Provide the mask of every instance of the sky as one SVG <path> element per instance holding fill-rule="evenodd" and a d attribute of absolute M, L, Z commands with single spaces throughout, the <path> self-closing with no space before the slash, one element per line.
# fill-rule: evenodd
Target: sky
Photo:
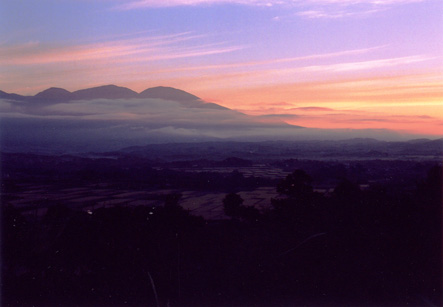
<path fill-rule="evenodd" d="M 184 90 L 204 99 L 250 115 L 262 115 L 305 127 L 333 129 L 388 129 L 420 135 L 443 136 L 443 2 L 439 0 L 284 0 L 275 1 L 255 0 L 70 0 L 1 0 L 0 5 L 0 90 L 25 95 L 33 95 L 50 87 L 61 87 L 70 91 L 113 83 L 139 92 L 154 86 L 170 86 Z"/>

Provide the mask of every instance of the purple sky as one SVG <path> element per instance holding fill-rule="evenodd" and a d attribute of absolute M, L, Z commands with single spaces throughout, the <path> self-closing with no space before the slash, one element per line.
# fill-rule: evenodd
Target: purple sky
<path fill-rule="evenodd" d="M 61 87 L 71 91 L 106 84 L 125 86 L 137 91 L 160 85 L 177 87 L 210 101 L 251 114 L 284 114 L 285 121 L 298 125 L 325 128 L 385 128 L 404 131 L 441 135 L 443 130 L 443 60 L 443 2 L 439 0 L 310 0 L 306 1 L 218 0 L 166 0 L 162 1 L 78 0 L 2 0 L 0 4 L 0 90 L 31 95 L 52 86 Z"/>

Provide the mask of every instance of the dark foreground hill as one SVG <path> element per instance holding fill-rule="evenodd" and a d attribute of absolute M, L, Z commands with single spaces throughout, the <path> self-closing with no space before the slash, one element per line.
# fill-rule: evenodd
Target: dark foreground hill
<path fill-rule="evenodd" d="M 181 195 L 171 192 L 156 198 L 163 203 L 157 206 L 110 205 L 84 210 L 66 205 L 62 198 L 50 199 L 60 184 L 72 193 L 79 190 L 79 185 L 97 190 L 104 186 L 113 187 L 113 193 L 128 194 L 128 183 L 139 180 L 143 191 L 150 178 L 152 186 L 167 178 L 168 171 L 155 171 L 135 158 L 126 161 L 64 157 L 57 159 L 49 157 L 8 155 L 8 175 L 2 186 L 2 195 L 13 193 L 30 184 L 43 191 L 44 186 L 49 186 L 46 202 L 51 204 L 44 215 L 33 214 L 20 206 L 20 198 L 11 199 L 2 208 L 2 306 L 387 306 L 440 306 L 442 302 L 442 244 L 441 239 L 442 167 L 435 166 L 427 170 L 412 189 L 403 187 L 401 181 L 395 182 L 396 190 L 389 185 L 378 184 L 364 190 L 350 180 L 342 179 L 329 195 L 313 191 L 309 174 L 298 168 L 274 184 L 279 196 L 271 200 L 268 210 L 260 212 L 253 207 L 245 206 L 237 193 L 228 193 L 220 204 L 230 218 L 223 220 L 205 220 L 180 207 Z M 219 185 L 229 186 L 234 177 L 219 177 Z M 183 182 L 189 182 L 192 175 L 182 174 Z M 76 181 L 66 181 L 68 176 L 78 176 Z"/>

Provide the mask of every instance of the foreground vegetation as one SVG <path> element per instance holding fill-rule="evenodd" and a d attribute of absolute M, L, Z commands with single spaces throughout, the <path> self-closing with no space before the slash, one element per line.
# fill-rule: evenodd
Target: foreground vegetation
<path fill-rule="evenodd" d="M 311 185 L 310 176 L 298 169 L 279 182 L 276 188 L 280 196 L 272 201 L 271 209 L 264 212 L 243 205 L 241 197 L 233 190 L 224 199 L 225 212 L 231 219 L 219 221 L 206 221 L 202 218 L 193 216 L 180 207 L 180 194 L 172 194 L 165 198 L 163 207 L 123 207 L 103 208 L 87 212 L 71 210 L 62 204 L 50 207 L 46 215 L 38 219 L 27 217 L 11 206 L 3 207 L 2 218 L 2 306 L 221 306 L 366 305 L 389 306 L 410 305 L 429 306 L 441 304 L 442 246 L 441 242 L 442 168 L 438 166 L 429 169 L 427 178 L 418 184 L 414 190 L 392 190 L 382 185 L 373 186 L 364 191 L 348 180 L 342 180 L 331 195 L 315 193 Z"/>

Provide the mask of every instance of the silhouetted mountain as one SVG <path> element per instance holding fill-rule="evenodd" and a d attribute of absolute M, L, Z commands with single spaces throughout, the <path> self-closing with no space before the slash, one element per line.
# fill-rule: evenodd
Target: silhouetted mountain
<path fill-rule="evenodd" d="M 418 139 L 413 139 L 408 141 L 408 143 L 415 144 L 420 144 L 425 143 L 430 141 L 429 139 L 425 138 L 422 138 Z"/>
<path fill-rule="evenodd" d="M 214 103 L 209 103 L 205 102 L 196 96 L 181 90 L 170 87 L 165 87 L 161 86 L 147 89 L 139 94 L 127 88 L 114 85 L 106 85 L 70 92 L 61 88 L 52 87 L 36 94 L 35 96 L 24 96 L 0 91 L 0 98 L 9 99 L 17 101 L 28 101 L 37 102 L 40 104 L 51 104 L 77 100 L 108 99 L 128 99 L 137 98 L 160 99 L 164 100 L 175 101 L 186 107 L 199 108 L 206 108 L 224 110 L 229 110 L 229 109 Z"/>
<path fill-rule="evenodd" d="M 33 101 L 44 102 L 63 102 L 71 100 L 73 97 L 72 93 L 66 90 L 61 88 L 52 87 L 50 88 L 45 90 L 41 92 L 40 92 L 33 97 L 32 98 Z"/>
<path fill-rule="evenodd" d="M 430 141 L 423 145 L 418 146 L 404 142 L 390 142 L 373 140 L 367 143 L 355 143 L 356 139 L 334 141 L 281 141 L 247 142 L 242 141 L 232 142 L 221 141 L 213 142 L 205 142 L 162 144 L 154 144 L 124 148 L 117 152 L 153 159 L 188 160 L 196 156 L 203 159 L 217 159 L 222 160 L 234 156 L 238 158 L 247 160 L 264 161 L 275 158 L 284 159 L 335 159 L 339 160 L 348 159 L 398 159 L 402 158 L 415 160 L 426 159 L 439 159 L 443 154 L 443 139 Z M 227 160 L 228 165 L 235 166 L 236 161 Z"/>
<path fill-rule="evenodd" d="M 147 89 L 139 94 L 127 88 L 111 85 L 107 85 L 72 92 L 59 88 L 50 88 L 41 92 L 34 96 L 21 96 L 0 91 L 0 99 L 8 102 L 2 104 L 2 114 L 6 114 L 0 123 L 2 134 L 2 148 L 15 151 L 59 151 L 66 152 L 93 151 L 102 152 L 137 145 L 178 142 L 233 141 L 243 142 L 276 140 L 291 141 L 314 140 L 330 140 L 323 143 L 304 143 L 288 149 L 288 153 L 295 154 L 300 153 L 299 145 L 304 148 L 304 153 L 309 157 L 313 153 L 321 157 L 390 157 L 397 155 L 417 157 L 421 155 L 439 156 L 442 152 L 442 140 L 436 141 L 419 140 L 406 143 L 378 141 L 370 137 L 385 140 L 400 139 L 398 134 L 388 130 L 316 129 L 299 127 L 277 120 L 269 121 L 257 116 L 248 115 L 213 103 L 207 103 L 196 96 L 181 90 L 169 87 L 156 87 Z M 93 101 L 101 98 L 100 102 Z"/>
<path fill-rule="evenodd" d="M 155 98 L 168 100 L 179 101 L 198 101 L 202 100 L 198 97 L 182 90 L 176 89 L 171 87 L 167 87 L 159 86 L 160 87 L 149 88 L 143 91 L 139 95 L 139 97 L 144 98 Z"/>
<path fill-rule="evenodd" d="M 131 89 L 114 85 L 105 85 L 86 89 L 83 89 L 71 92 L 61 88 L 52 87 L 36 94 L 35 96 L 22 96 L 17 94 L 0 91 L 0 98 L 10 99 L 18 101 L 23 101 L 29 99 L 33 101 L 52 103 L 57 102 L 64 102 L 72 100 L 112 99 L 125 99 L 138 98 L 161 99 L 165 100 L 176 101 L 185 106 L 192 107 L 206 107 L 218 109 L 228 109 L 224 107 L 213 103 L 207 103 L 203 101 L 198 97 L 182 90 L 177 89 L 170 87 L 165 87 L 161 86 L 147 89 L 139 94 Z"/>
<path fill-rule="evenodd" d="M 440 139 L 430 140 L 429 139 L 429 143 L 434 144 L 438 144 L 439 146 L 443 146 L 443 138 L 438 138 Z"/>
<path fill-rule="evenodd" d="M 26 99 L 28 97 L 20 95 L 12 93 L 7 93 L 3 91 L 0 90 L 0 99 L 9 99 L 21 101 Z"/>
<path fill-rule="evenodd" d="M 371 144 L 380 143 L 380 141 L 373 138 L 352 138 L 354 139 L 350 139 L 346 140 L 346 143 L 357 145 L 360 144 L 365 144 L 363 145 Z"/>
<path fill-rule="evenodd" d="M 443 152 L 443 139 L 441 138 L 439 139 L 434 140 L 424 139 L 419 139 L 411 142 L 411 141 L 404 143 L 403 149 L 402 153 L 407 153 L 414 152 L 422 154 L 430 154 L 441 155 Z"/>
<path fill-rule="evenodd" d="M 105 98 L 106 99 L 125 99 L 136 98 L 139 96 L 136 92 L 124 87 L 121 87 L 113 85 L 107 85 L 91 88 L 79 90 L 72 93 L 75 100 L 76 99 L 80 99 L 85 100 Z"/>
<path fill-rule="evenodd" d="M 179 102 L 182 105 L 188 107 L 192 107 L 218 109 L 222 109 L 226 110 L 229 109 L 214 103 L 207 103 L 203 101 L 198 97 L 182 90 L 177 89 L 170 87 L 166 87 L 160 86 L 158 87 L 150 88 L 143 91 L 139 94 L 139 98 L 161 99 Z"/>

